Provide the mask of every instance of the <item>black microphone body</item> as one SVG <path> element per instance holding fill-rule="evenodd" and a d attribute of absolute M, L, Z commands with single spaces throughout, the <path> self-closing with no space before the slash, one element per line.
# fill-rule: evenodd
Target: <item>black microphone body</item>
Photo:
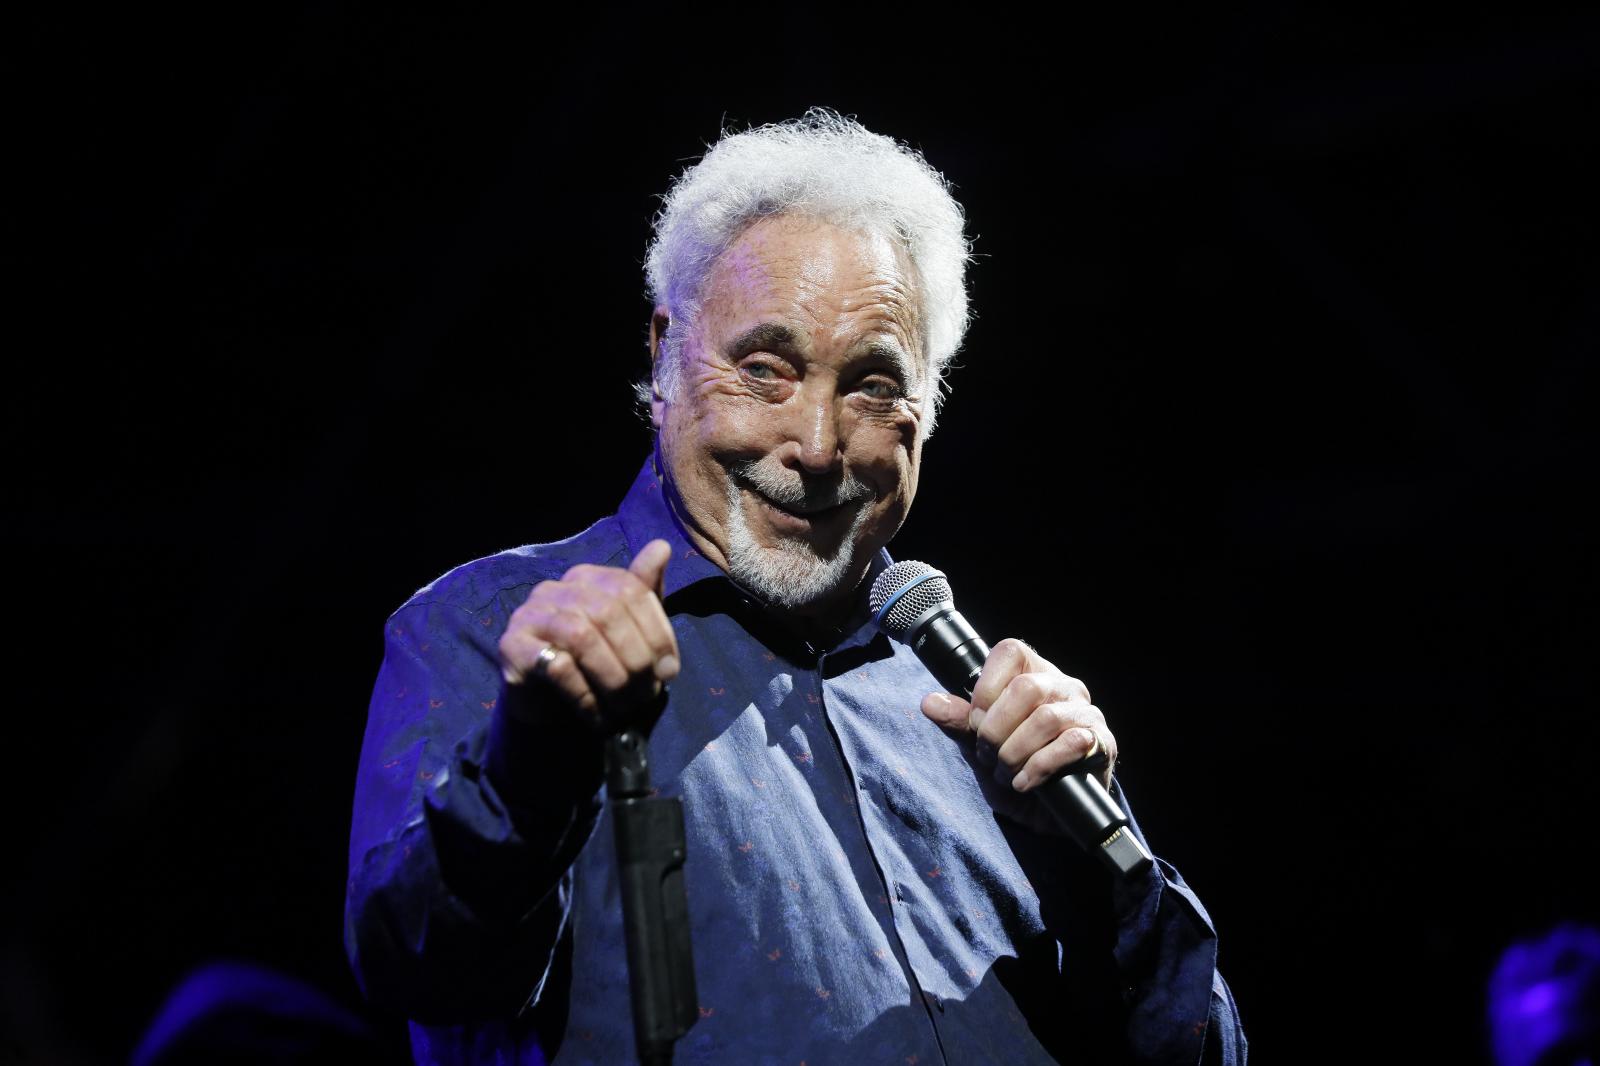
<path fill-rule="evenodd" d="M 943 574 L 920 563 L 897 563 L 877 579 L 872 595 L 876 619 L 887 634 L 907 644 L 946 690 L 970 699 L 991 649 L 955 607 Z M 1062 772 L 1033 790 L 1063 829 L 1084 849 L 1098 856 L 1117 875 L 1129 878 L 1149 868 L 1153 859 L 1127 827 L 1128 819 L 1094 774 L 1106 764 L 1103 753 L 1065 768 Z M 879 587 L 901 567 L 899 586 L 880 595 Z M 911 592 L 910 604 L 901 603 L 900 619 L 893 618 L 893 608 Z M 915 593 L 917 585 L 924 585 L 920 600 Z"/>

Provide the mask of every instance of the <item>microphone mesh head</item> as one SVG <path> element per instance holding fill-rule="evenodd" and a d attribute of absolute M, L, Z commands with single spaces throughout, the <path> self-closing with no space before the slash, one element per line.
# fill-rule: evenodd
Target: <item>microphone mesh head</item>
<path fill-rule="evenodd" d="M 897 639 L 905 636 L 912 623 L 927 610 L 939 604 L 954 602 L 947 578 L 943 573 L 924 563 L 912 560 L 904 560 L 892 564 L 875 580 L 869 596 L 869 606 L 875 616 L 881 615 L 886 604 L 890 605 L 887 613 L 878 618 L 879 627 L 889 636 Z"/>

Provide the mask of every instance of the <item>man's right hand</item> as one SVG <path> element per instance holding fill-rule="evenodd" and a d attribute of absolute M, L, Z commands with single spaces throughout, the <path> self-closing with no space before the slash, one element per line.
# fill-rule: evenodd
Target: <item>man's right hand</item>
<path fill-rule="evenodd" d="M 626 569 L 582 564 L 567 571 L 560 580 L 540 582 L 512 616 L 499 644 L 500 661 L 508 696 L 515 700 L 542 677 L 549 689 L 599 727 L 611 732 L 629 726 L 650 727 L 644 717 L 653 712 L 664 684 L 679 673 L 677 642 L 662 603 L 662 580 L 671 549 L 665 540 L 647 543 Z M 554 654 L 541 670 L 537 662 L 546 647 Z"/>

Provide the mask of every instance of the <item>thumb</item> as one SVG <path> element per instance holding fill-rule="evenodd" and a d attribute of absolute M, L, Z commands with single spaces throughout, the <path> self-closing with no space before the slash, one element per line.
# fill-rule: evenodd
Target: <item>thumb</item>
<path fill-rule="evenodd" d="M 975 733 L 974 724 L 971 720 L 972 708 L 968 701 L 957 696 L 937 692 L 926 695 L 923 699 L 921 708 L 924 715 L 943 728 L 957 734 Z"/>
<path fill-rule="evenodd" d="M 671 546 L 664 539 L 651 540 L 633 559 L 628 566 L 628 571 L 638 578 L 659 596 L 663 595 L 664 587 L 664 571 L 672 553 Z"/>

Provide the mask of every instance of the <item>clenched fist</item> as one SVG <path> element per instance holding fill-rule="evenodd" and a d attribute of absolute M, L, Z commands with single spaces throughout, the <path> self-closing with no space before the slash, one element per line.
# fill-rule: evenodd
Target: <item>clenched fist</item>
<path fill-rule="evenodd" d="M 654 710 L 664 685 L 679 673 L 678 647 L 661 599 L 663 574 L 672 550 L 666 541 L 657 539 L 644 546 L 626 569 L 585 564 L 572 567 L 560 580 L 540 582 L 513 614 L 499 643 L 500 664 L 508 695 L 515 699 L 541 678 L 561 698 L 606 731 L 653 724 L 642 719 Z"/>

